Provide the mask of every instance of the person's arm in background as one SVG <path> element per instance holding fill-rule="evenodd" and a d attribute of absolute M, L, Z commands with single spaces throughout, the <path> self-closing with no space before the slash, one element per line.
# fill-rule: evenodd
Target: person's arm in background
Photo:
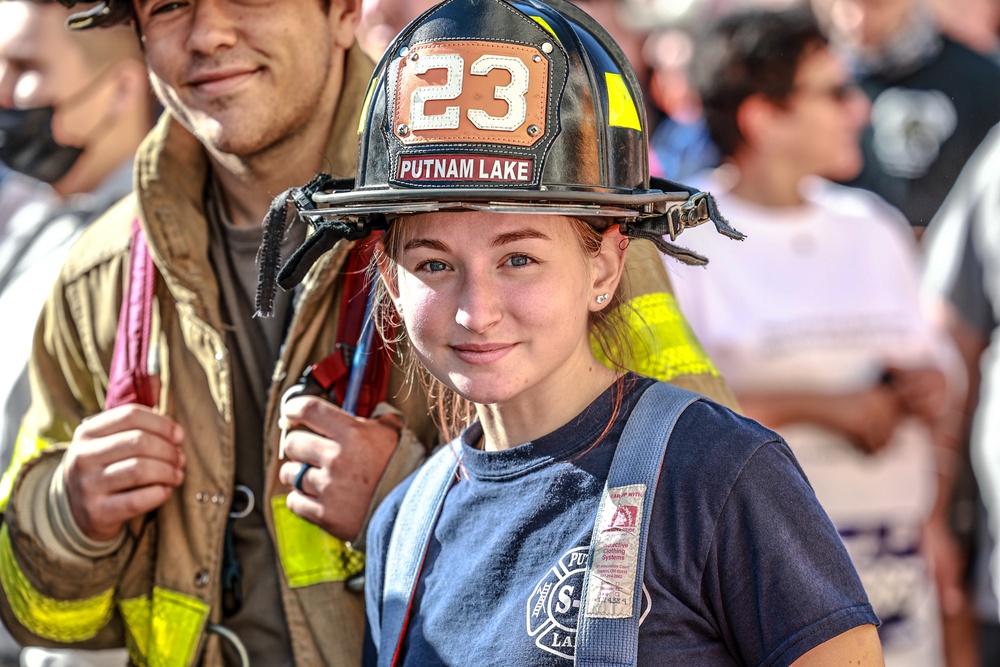
<path fill-rule="evenodd" d="M 1000 158 L 1000 130 L 994 129 L 973 155 L 932 221 L 923 240 L 925 258 L 922 282 L 929 299 L 938 306 L 938 319 L 942 321 L 958 351 L 967 379 L 964 400 L 953 406 L 949 420 L 953 438 L 952 447 L 942 446 L 938 448 L 940 468 L 958 470 L 969 465 L 969 445 L 972 424 L 980 399 L 981 359 L 996 328 L 995 309 L 987 283 L 995 280 L 988 273 L 982 253 L 989 243 L 987 231 L 995 226 L 1000 206 L 1000 197 L 995 176 Z M 977 622 L 970 598 L 961 586 L 957 594 L 948 595 L 939 578 L 945 622 L 945 646 L 950 665 L 979 665 Z M 975 470 L 980 483 L 991 484 L 998 474 L 986 460 L 984 466 Z"/>
<path fill-rule="evenodd" d="M 741 392 L 738 396 L 744 414 L 773 429 L 778 429 L 790 423 L 814 423 L 842 434 L 864 452 L 875 453 L 887 444 L 902 414 L 900 403 L 895 392 L 883 383 L 877 383 L 866 389 L 851 393 L 830 394 L 797 392 L 760 394 Z"/>

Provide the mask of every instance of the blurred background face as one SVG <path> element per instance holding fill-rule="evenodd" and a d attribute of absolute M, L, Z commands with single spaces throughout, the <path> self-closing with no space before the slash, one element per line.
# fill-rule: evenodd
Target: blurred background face
<path fill-rule="evenodd" d="M 938 24 L 945 33 L 976 50 L 988 55 L 1000 49 L 1000 39 L 997 34 L 1000 30 L 1000 0 L 931 0 L 930 4 Z"/>
<path fill-rule="evenodd" d="M 357 35 L 360 46 L 371 58 L 377 62 L 394 37 L 412 20 L 437 3 L 438 0 L 363 0 L 361 18 L 357 31 Z"/>
<path fill-rule="evenodd" d="M 28 109 L 49 106 L 55 107 L 52 130 L 55 140 L 64 145 L 82 146 L 103 120 L 112 92 L 102 72 L 89 65 L 83 53 L 65 26 L 69 13 L 58 3 L 37 3 L 19 0 L 0 0 L 0 108 Z"/>
<path fill-rule="evenodd" d="M 789 96 L 785 112 L 778 115 L 776 136 L 780 146 L 771 147 L 792 157 L 803 173 L 818 175 L 837 180 L 845 180 L 856 176 L 864 164 L 860 148 L 860 133 L 868 121 L 869 103 L 862 91 L 855 87 L 845 62 L 829 48 L 823 47 L 805 56 L 798 69 L 793 93 Z"/>
<path fill-rule="evenodd" d="M 818 19 L 834 40 L 850 48 L 860 48 L 872 50 L 878 50 L 885 46 L 898 31 L 905 26 L 911 14 L 915 10 L 918 0 L 813 0 L 812 5 Z"/>

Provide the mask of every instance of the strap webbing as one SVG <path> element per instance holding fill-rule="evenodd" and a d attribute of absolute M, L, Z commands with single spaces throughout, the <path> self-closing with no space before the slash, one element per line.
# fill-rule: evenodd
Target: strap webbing
<path fill-rule="evenodd" d="M 370 595 L 366 601 L 373 641 L 379 650 L 378 667 L 390 667 L 396 664 L 407 628 L 411 607 L 431 536 L 447 494 L 456 478 L 459 462 L 458 455 L 451 446 L 442 448 L 425 463 L 416 475 L 401 504 L 390 539 L 386 561 L 383 566 L 384 585 L 382 594 L 380 619 L 378 599 L 371 599 L 379 594 L 377 583 L 369 580 L 366 590 Z"/>
<path fill-rule="evenodd" d="M 638 560 L 632 594 L 632 617 L 624 618 L 593 617 L 586 614 L 591 570 L 594 564 L 600 521 L 595 521 L 590 547 L 587 571 L 585 575 L 579 615 L 574 665 L 586 667 L 635 666 L 637 662 L 639 619 L 641 608 L 644 565 L 652 507 L 668 442 L 679 417 L 685 409 L 700 397 L 696 394 L 658 381 L 646 390 L 630 416 L 618 445 L 605 486 L 605 495 L 610 488 L 646 484 L 639 535 Z"/>
<path fill-rule="evenodd" d="M 122 303 L 109 377 L 109 383 L 105 404 L 105 409 L 131 403 L 154 407 L 159 399 L 159 378 L 149 372 L 149 354 L 156 275 L 156 269 L 138 218 L 134 218 L 132 229 L 129 282 Z"/>

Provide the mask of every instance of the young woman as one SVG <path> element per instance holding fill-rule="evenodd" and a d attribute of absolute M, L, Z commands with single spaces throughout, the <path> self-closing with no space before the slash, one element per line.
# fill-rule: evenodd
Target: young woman
<path fill-rule="evenodd" d="M 645 353 L 630 347 L 634 297 L 622 278 L 627 255 L 654 237 L 662 249 L 689 262 L 700 259 L 658 238 L 712 218 L 721 232 L 738 235 L 715 214 L 710 197 L 649 181 L 640 90 L 626 59 L 599 25 L 567 2 L 448 0 L 414 22 L 393 43 L 376 72 L 361 123 L 361 152 L 355 189 L 324 194 L 295 198 L 316 232 L 278 278 L 286 286 L 296 282 L 323 248 L 385 228 L 375 259 L 383 297 L 376 304 L 384 335 L 409 351 L 426 379 L 444 432 L 458 435 L 384 502 L 371 522 L 367 542 L 366 598 L 370 635 L 368 662 L 373 665 L 881 665 L 877 620 L 842 544 L 786 445 L 772 432 L 711 401 L 625 370 L 624 364 Z M 264 276 L 275 262 L 264 249 Z M 646 311 L 644 321 L 655 327 L 657 312 Z"/>
<path fill-rule="evenodd" d="M 448 490 L 432 532 L 410 607 L 398 665 L 566 665 L 574 658 L 578 616 L 589 601 L 582 595 L 595 520 L 617 444 L 633 407 L 654 381 L 608 369 L 591 353 L 590 338 L 615 300 L 625 254 L 623 237 L 615 226 L 602 233 L 579 220 L 562 216 L 443 212 L 399 218 L 386 234 L 382 276 L 416 358 L 443 390 L 472 403 L 476 420 L 439 456 L 460 460 L 460 476 Z M 682 413 L 668 444 L 655 497 L 636 496 L 653 506 L 644 567 L 637 656 L 639 665 L 881 664 L 873 614 L 837 536 L 784 443 L 775 434 L 713 403 L 695 402 Z M 408 484 L 392 493 L 371 524 L 368 543 L 368 618 L 386 617 L 383 582 L 392 568 L 406 568 L 388 554 L 392 532 L 417 530 L 399 514 Z M 629 564 L 628 546 L 617 540 L 596 555 L 607 565 Z"/>

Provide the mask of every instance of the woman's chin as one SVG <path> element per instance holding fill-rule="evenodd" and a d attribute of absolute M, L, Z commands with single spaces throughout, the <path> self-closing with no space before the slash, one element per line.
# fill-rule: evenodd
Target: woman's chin
<path fill-rule="evenodd" d="M 514 396 L 510 383 L 505 381 L 485 381 L 481 378 L 471 378 L 464 376 L 452 375 L 444 382 L 450 389 L 463 398 L 475 404 L 488 405 L 506 402 Z"/>

